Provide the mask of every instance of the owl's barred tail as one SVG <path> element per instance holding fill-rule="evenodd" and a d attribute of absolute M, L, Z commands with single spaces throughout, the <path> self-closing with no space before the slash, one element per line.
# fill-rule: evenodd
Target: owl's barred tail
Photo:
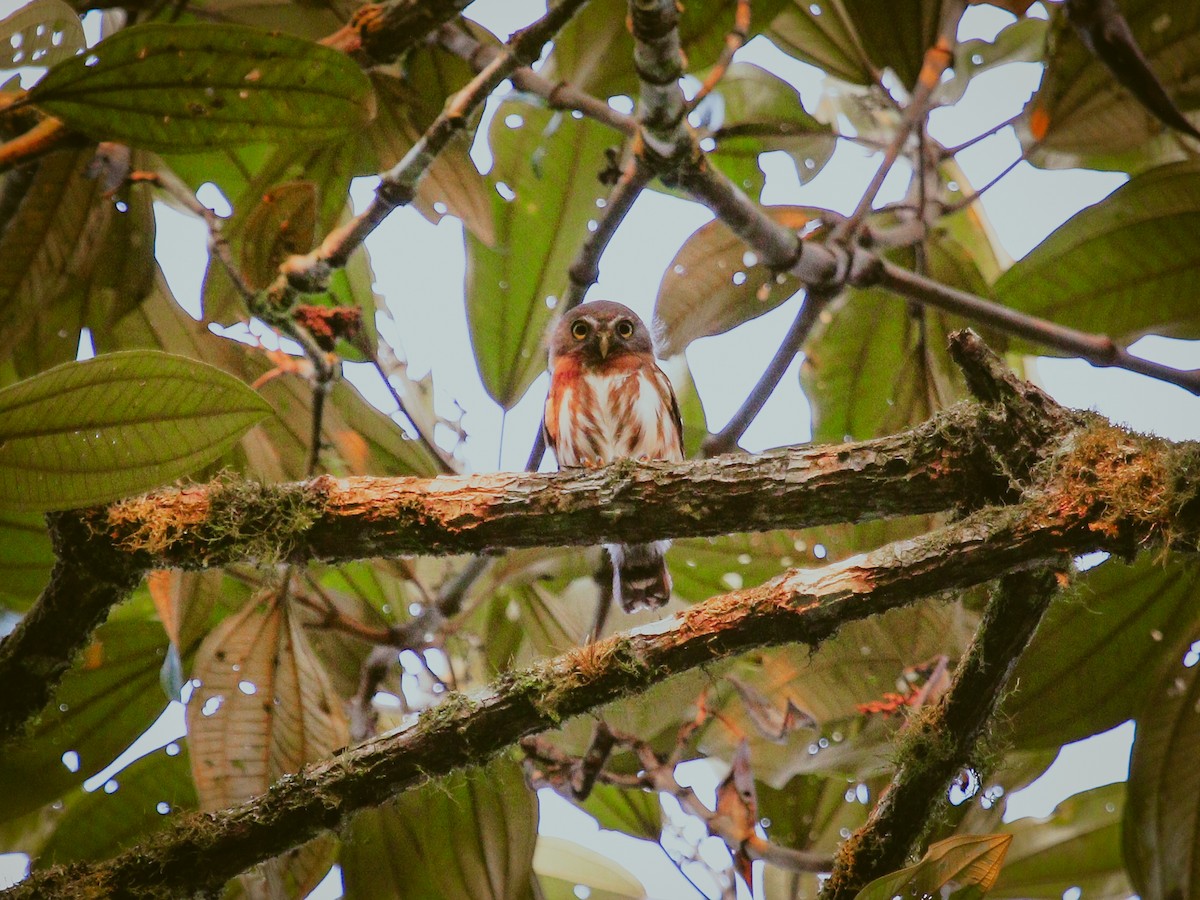
<path fill-rule="evenodd" d="M 625 612 L 629 612 L 644 607 L 653 609 L 663 606 L 669 599 L 672 583 L 664 555 L 670 545 L 670 541 L 659 541 L 650 544 L 628 545 L 606 545 L 613 565 L 613 595 Z"/>

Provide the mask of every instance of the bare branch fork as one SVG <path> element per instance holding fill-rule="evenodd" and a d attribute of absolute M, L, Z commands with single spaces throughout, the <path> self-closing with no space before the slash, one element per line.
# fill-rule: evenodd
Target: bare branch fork
<path fill-rule="evenodd" d="M 942 529 L 816 569 L 791 570 L 763 585 L 712 598 L 664 621 L 579 648 L 520 672 L 508 673 L 480 693 L 452 695 L 401 731 L 367 741 L 277 781 L 267 793 L 226 811 L 181 817 L 155 838 L 109 861 L 41 871 L 5 894 L 12 897 L 137 896 L 216 889 L 231 876 L 326 829 L 337 829 L 352 813 L 461 766 L 478 764 L 526 736 L 554 728 L 566 719 L 705 663 L 762 646 L 799 642 L 815 648 L 845 624 L 929 597 L 1007 576 L 985 618 L 984 627 L 959 670 L 957 684 L 929 720 L 914 725 L 913 747 L 937 728 L 962 736 L 952 753 L 902 753 L 892 807 L 901 819 L 912 809 L 905 797 L 932 798 L 945 789 L 945 775 L 968 758 L 981 722 L 986 722 L 1012 661 L 1026 642 L 1054 584 L 1032 570 L 1067 566 L 1071 556 L 1098 550 L 1129 555 L 1171 537 L 1173 549 L 1200 548 L 1200 484 L 1195 483 L 1200 447 L 1134 435 L 1097 417 L 1071 413 L 1011 375 L 969 334 L 952 345 L 972 390 L 993 413 L 991 427 L 1014 429 L 1006 460 L 1031 480 L 1022 498 L 1003 506 L 985 506 Z M 78 518 L 67 517 L 57 532 L 61 550 L 69 554 L 89 546 L 61 542 L 66 538 L 87 542 L 90 534 Z M 896 830 L 884 805 L 859 840 L 889 842 L 878 835 Z M 132 586 L 118 584 L 111 561 L 99 574 L 117 595 Z M 85 568 L 93 561 L 79 554 L 71 564 Z M 902 830 L 890 855 L 913 834 Z M 916 765 L 922 755 L 935 761 L 935 769 Z M 10 648 L 11 637 L 0 645 L 0 663 Z M 96 584 L 98 574 L 88 571 L 87 584 Z"/>

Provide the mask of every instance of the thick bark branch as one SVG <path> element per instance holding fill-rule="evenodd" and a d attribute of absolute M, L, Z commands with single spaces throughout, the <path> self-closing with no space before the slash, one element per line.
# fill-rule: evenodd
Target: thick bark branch
<path fill-rule="evenodd" d="M 652 626 L 585 646 L 520 672 L 508 674 L 480 693 L 452 696 L 403 731 L 362 743 L 276 782 L 267 793 L 230 810 L 188 815 L 145 844 L 104 863 L 75 865 L 36 873 L 3 896 L 48 898 L 94 896 L 160 897 L 217 889 L 230 877 L 325 830 L 337 828 L 352 813 L 461 766 L 479 764 L 525 735 L 554 728 L 566 719 L 656 684 L 670 676 L 755 647 L 797 642 L 816 647 L 845 624 L 945 591 L 969 587 L 1017 570 L 1059 562 L 1065 555 L 1108 547 L 1108 540 L 1082 520 L 1043 515 L 1035 504 L 984 509 L 949 527 L 815 570 L 793 570 L 761 586 L 716 597 Z"/>
<path fill-rule="evenodd" d="M 159 896 L 216 888 L 233 875 L 344 821 L 351 813 L 460 766 L 480 763 L 525 735 L 554 728 L 566 719 L 705 663 L 763 646 L 800 642 L 814 648 L 844 625 L 926 597 L 1037 568 L 1061 566 L 1068 557 L 1101 549 L 1130 556 L 1146 546 L 1164 545 L 1195 550 L 1200 543 L 1200 446 L 1138 436 L 1099 419 L 1066 413 L 1036 389 L 1013 379 L 972 335 L 958 336 L 953 347 L 974 392 L 990 404 L 987 416 L 968 415 L 980 430 L 949 441 L 987 443 L 989 433 L 1034 434 L 1034 442 L 1003 460 L 1015 486 L 1026 481 L 1020 502 L 984 508 L 935 532 L 813 570 L 793 570 L 761 586 L 716 597 L 652 626 L 589 645 L 502 679 L 472 696 L 454 695 L 404 731 L 362 744 L 277 782 L 268 793 L 229 811 L 188 816 L 145 845 L 106 862 L 38 873 L 11 891 L 11 896 Z M 961 698 L 948 700 L 938 715 L 947 729 L 974 737 L 987 717 L 993 697 L 1037 610 L 1011 624 L 1004 612 L 1024 581 L 1016 579 L 999 596 L 1005 608 L 996 607 L 960 672 Z M 814 458 L 834 467 L 853 460 L 861 471 L 843 473 L 812 493 L 815 521 L 850 521 L 878 508 L 838 486 L 888 472 L 878 442 L 850 447 L 793 451 L 760 461 L 786 493 L 789 473 L 823 482 Z M 914 491 L 901 464 L 886 483 L 914 510 L 945 480 L 969 491 L 954 467 L 921 477 L 922 491 Z M 710 484 L 711 497 L 736 498 L 737 514 L 755 522 L 754 499 L 717 480 Z M 279 523 L 243 518 L 247 507 L 227 503 L 225 524 L 264 533 Z M 687 522 L 697 497 L 692 490 L 672 496 L 676 519 Z M 925 440 L 944 449 L 944 431 L 951 415 L 927 424 Z M 720 473 L 723 460 L 681 466 L 664 484 L 688 484 L 688 469 L 712 466 Z M 637 481 L 638 468 L 632 473 L 610 472 L 633 493 L 656 480 Z M 567 484 L 578 479 L 602 487 L 605 472 L 552 476 Z M 835 512 L 819 502 L 844 496 L 851 505 Z M 110 583 L 134 570 L 117 563 Z M 558 514 L 545 510 L 535 521 L 552 521 Z M 317 526 L 301 521 L 297 541 L 309 530 Z M 81 531 L 75 538 L 88 547 L 95 541 Z M 359 510 L 364 520 L 374 515 L 371 506 Z M 64 527 L 81 528 L 78 520 L 65 519 Z M 672 508 L 660 495 L 660 511 Z M 623 493 L 609 501 L 620 508 Z"/>
<path fill-rule="evenodd" d="M 733 455 L 676 464 L 621 462 L 605 468 L 554 473 L 506 473 L 434 478 L 319 477 L 307 482 L 269 486 L 227 481 L 160 491 L 78 514 L 92 531 L 106 536 L 142 568 L 219 566 L 248 559 L 333 562 L 398 554 L 463 554 L 533 546 L 579 545 L 801 527 L 933 512 L 995 500 L 1011 487 L 1004 473 L 1011 450 L 1037 440 L 1011 431 L 997 410 L 964 403 L 901 435 L 850 444 L 782 449 L 754 456 Z"/>
<path fill-rule="evenodd" d="M 142 571 L 127 554 L 115 553 L 108 542 L 92 540 L 77 522 L 61 516 L 50 517 L 52 537 L 58 557 L 45 590 L 27 614 L 0 643 L 0 721 L 0 746 L 19 732 L 44 707 L 76 654 L 85 646 L 95 628 L 104 622 L 112 606 L 125 599 L 141 579 Z"/>

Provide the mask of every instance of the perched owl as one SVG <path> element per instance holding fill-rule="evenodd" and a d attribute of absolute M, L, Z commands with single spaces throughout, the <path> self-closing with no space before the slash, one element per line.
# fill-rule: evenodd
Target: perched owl
<path fill-rule="evenodd" d="M 683 460 L 682 427 L 678 404 L 668 378 L 655 363 L 650 334 L 638 316 L 626 306 L 610 301 L 584 303 L 562 317 L 550 340 L 549 365 L 552 380 L 543 417 L 547 445 L 554 450 L 560 468 L 601 466 L 623 458 L 675 461 Z M 656 608 L 668 601 L 672 583 L 664 557 L 669 541 L 637 545 L 606 545 L 613 563 L 613 595 L 627 612 L 645 606 Z"/>

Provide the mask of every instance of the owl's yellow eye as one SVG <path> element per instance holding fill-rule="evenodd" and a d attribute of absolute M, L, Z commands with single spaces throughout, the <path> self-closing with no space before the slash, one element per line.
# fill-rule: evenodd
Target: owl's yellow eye
<path fill-rule="evenodd" d="M 629 319 L 623 319 L 616 324 L 616 333 L 620 338 L 627 339 L 633 335 L 634 331 L 634 325 Z"/>
<path fill-rule="evenodd" d="M 571 329 L 571 333 L 576 340 L 582 340 L 586 338 L 590 332 L 590 328 L 588 324 L 582 320 L 574 323 Z"/>

